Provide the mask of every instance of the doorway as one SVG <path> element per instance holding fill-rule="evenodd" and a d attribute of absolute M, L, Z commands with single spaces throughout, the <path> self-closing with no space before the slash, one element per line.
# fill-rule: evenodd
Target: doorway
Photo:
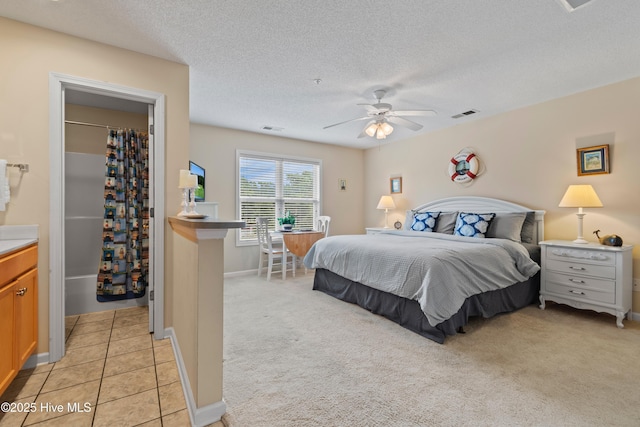
<path fill-rule="evenodd" d="M 65 224 L 65 110 L 67 96 L 77 99 L 84 99 L 99 103 L 101 107 L 115 109 L 121 108 L 125 105 L 139 107 L 143 103 L 147 108 L 149 127 L 150 148 L 149 155 L 149 179 L 153 184 L 149 196 L 151 213 L 149 228 L 153 241 L 149 253 L 149 332 L 153 331 L 156 339 L 164 339 L 164 277 L 163 273 L 164 243 L 164 154 L 164 95 L 159 93 L 64 75 L 55 73 L 50 73 L 50 222 L 49 249 L 50 276 L 49 301 L 49 362 L 55 362 L 64 356 L 65 348 L 64 342 L 65 330 L 64 322 L 65 312 L 65 251 L 66 247 Z"/>

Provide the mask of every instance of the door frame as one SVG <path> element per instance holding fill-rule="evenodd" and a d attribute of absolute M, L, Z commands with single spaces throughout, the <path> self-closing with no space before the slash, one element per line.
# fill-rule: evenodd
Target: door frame
<path fill-rule="evenodd" d="M 65 171 L 64 167 L 65 141 L 64 129 L 65 91 L 67 89 L 145 103 L 153 106 L 154 143 L 152 160 L 149 165 L 152 169 L 153 189 L 150 199 L 155 212 L 151 221 L 150 230 L 154 237 L 153 246 L 150 250 L 150 275 L 153 281 L 154 297 L 152 312 L 154 339 L 164 339 L 164 196 L 165 162 L 165 94 L 52 72 L 49 75 L 49 95 L 50 187 L 49 262 L 49 363 L 56 362 L 65 355 L 65 247 L 64 190 Z"/>

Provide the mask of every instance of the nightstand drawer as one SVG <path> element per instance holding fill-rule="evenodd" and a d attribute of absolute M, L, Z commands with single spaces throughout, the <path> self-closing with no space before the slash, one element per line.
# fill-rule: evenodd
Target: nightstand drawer
<path fill-rule="evenodd" d="M 567 260 L 558 261 L 547 256 L 546 263 L 546 269 L 549 270 L 583 276 L 584 275 L 615 280 L 616 276 L 616 271 L 614 266 L 597 265 L 574 262 Z"/>
<path fill-rule="evenodd" d="M 611 281 L 567 275 L 553 272 L 547 272 L 546 291 L 561 295 L 578 299 L 583 299 L 601 303 L 614 304 L 616 299 L 615 296 L 615 282 Z"/>
<path fill-rule="evenodd" d="M 603 251 L 573 249 L 569 248 L 554 247 L 547 250 L 547 260 L 554 260 L 568 262 L 572 262 L 574 261 L 591 264 L 615 266 L 616 254 Z"/>

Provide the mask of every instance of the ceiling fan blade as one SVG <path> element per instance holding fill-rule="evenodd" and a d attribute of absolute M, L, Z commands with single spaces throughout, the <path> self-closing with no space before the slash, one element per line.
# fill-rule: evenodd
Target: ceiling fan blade
<path fill-rule="evenodd" d="M 365 131 L 370 125 L 375 123 L 377 121 L 375 120 L 371 120 L 371 121 L 367 123 L 364 127 L 362 131 L 357 137 L 358 138 L 362 138 L 368 136 Z"/>
<path fill-rule="evenodd" d="M 394 124 L 408 128 L 415 131 L 419 130 L 423 128 L 423 126 L 417 123 L 407 119 L 401 117 L 395 116 L 388 116 L 387 121 Z"/>
<path fill-rule="evenodd" d="M 389 115 L 394 116 L 433 116 L 437 115 L 437 112 L 432 110 L 398 110 L 394 111 L 390 111 Z"/>
<path fill-rule="evenodd" d="M 362 117 L 349 120 L 337 123 L 323 127 L 323 129 L 327 129 L 336 126 L 352 122 L 357 121 L 370 119 L 369 115 L 364 117 Z"/>
<path fill-rule="evenodd" d="M 359 106 L 364 106 L 366 110 L 370 113 L 378 113 L 379 111 L 374 105 L 370 104 L 356 104 Z"/>

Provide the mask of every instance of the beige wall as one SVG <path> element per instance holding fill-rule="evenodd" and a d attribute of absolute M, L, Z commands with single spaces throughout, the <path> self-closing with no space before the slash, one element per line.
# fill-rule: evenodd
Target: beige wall
<path fill-rule="evenodd" d="M 239 131 L 191 123 L 191 142 L 190 151 L 191 159 L 206 169 L 206 201 L 219 202 L 219 218 L 224 219 L 238 219 L 236 208 L 236 149 L 319 159 L 322 160 L 322 215 L 332 216 L 330 234 L 355 234 L 364 232 L 363 199 L 365 188 L 363 180 L 363 151 L 361 150 L 255 133 Z M 258 255 L 257 246 L 236 247 L 235 232 L 231 231 L 225 239 L 225 272 L 235 272 L 256 269 L 258 264 Z M 169 211 L 178 213 L 180 206 L 180 199 L 174 199 Z M 347 179 L 347 191 L 339 191 L 339 179 Z M 187 169 L 187 163 L 182 168 Z"/>
<path fill-rule="evenodd" d="M 148 114 L 142 114 L 69 104 L 65 105 L 65 119 L 69 121 L 76 121 L 97 124 L 103 124 L 117 127 L 144 130 L 148 129 Z M 105 155 L 107 135 L 108 131 L 104 128 L 73 124 L 65 124 L 65 151 L 81 153 Z"/>
<path fill-rule="evenodd" d="M 438 198 L 461 195 L 496 197 L 545 211 L 545 239 L 575 239 L 577 232 L 576 209 L 559 208 L 558 204 L 569 184 L 592 184 L 605 207 L 598 209 L 586 209 L 587 214 L 584 219 L 584 235 L 587 240 L 595 241 L 592 231 L 599 229 L 605 234 L 620 234 L 626 244 L 633 244 L 634 277 L 640 277 L 640 179 L 636 176 L 637 160 L 640 156 L 640 77 L 630 80 L 475 121 L 401 142 L 367 150 L 365 154 L 365 225 L 381 226 L 385 215 L 375 209 L 379 196 L 389 192 L 389 176 L 397 174 L 403 177 L 403 194 L 393 196 L 399 208 L 389 215 L 389 221 L 404 220 L 404 210 Z M 472 147 L 485 165 L 487 170 L 468 187 L 452 183 L 447 174 L 449 159 L 464 147 Z M 576 148 L 601 143 L 610 143 L 610 174 L 577 177 Z M 640 292 L 634 292 L 634 312 L 640 312 Z"/>
<path fill-rule="evenodd" d="M 174 183 L 178 181 L 178 171 L 188 160 L 189 122 L 189 72 L 187 66 L 73 37 L 6 19 L 0 17 L 0 76 L 0 157 L 12 162 L 30 164 L 30 171 L 20 178 L 12 174 L 12 198 L 6 212 L 0 212 L 0 225 L 38 224 L 40 228 L 39 275 L 39 338 L 38 353 L 48 352 L 49 313 L 49 177 L 49 73 L 54 72 L 163 93 L 166 95 L 166 180 L 173 185 L 166 185 L 166 204 L 173 209 L 172 200 L 178 199 L 178 191 Z M 172 237 L 170 228 L 166 225 L 165 303 L 165 326 L 172 326 L 171 297 L 173 293 Z"/>

